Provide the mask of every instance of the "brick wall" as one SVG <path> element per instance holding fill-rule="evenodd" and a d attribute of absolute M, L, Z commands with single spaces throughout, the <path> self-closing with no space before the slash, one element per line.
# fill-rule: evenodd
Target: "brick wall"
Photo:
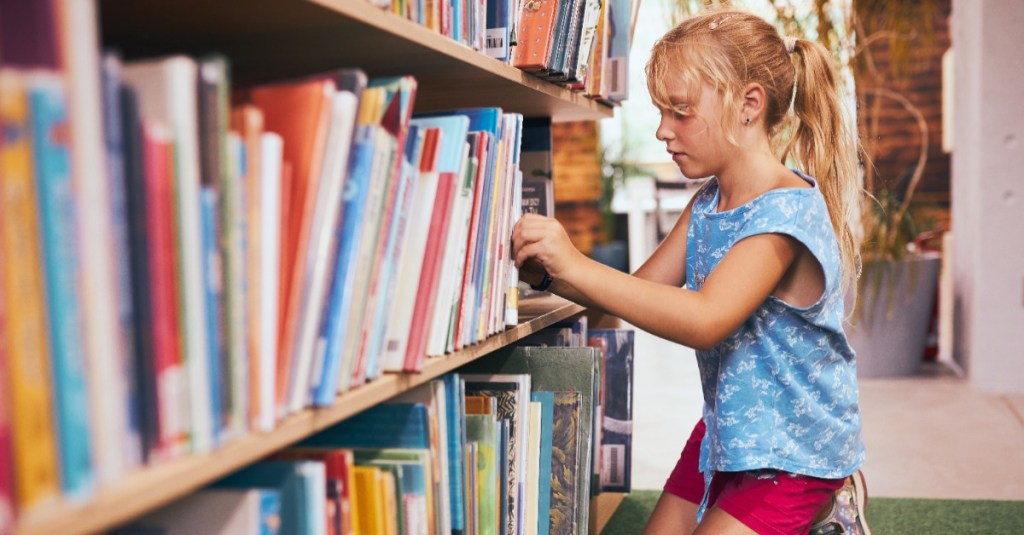
<path fill-rule="evenodd" d="M 928 125 L 928 158 L 923 175 L 914 198 L 933 205 L 931 215 L 937 219 L 943 228 L 948 228 L 948 212 L 950 204 L 950 156 L 942 152 L 941 58 L 950 45 L 949 17 L 951 9 L 951 0 L 935 0 L 934 5 L 934 32 L 930 38 L 918 37 L 908 42 L 908 66 L 905 73 L 897 75 L 890 71 L 890 43 L 883 39 L 872 42 L 870 50 L 877 69 L 887 79 L 882 85 L 905 96 L 923 114 Z M 915 119 L 898 103 L 889 99 L 881 99 L 879 128 L 877 138 L 870 138 L 867 129 L 868 112 L 875 103 L 869 94 L 860 105 L 858 117 L 862 143 L 873 156 L 877 177 L 889 180 L 907 179 L 919 155 L 920 138 Z M 859 61 L 856 76 L 859 90 L 876 86 L 863 63 Z"/>

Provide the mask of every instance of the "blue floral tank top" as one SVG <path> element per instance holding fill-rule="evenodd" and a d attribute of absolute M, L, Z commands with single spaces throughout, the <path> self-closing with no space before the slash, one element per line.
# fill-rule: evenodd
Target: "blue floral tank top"
<path fill-rule="evenodd" d="M 696 351 L 705 401 L 703 415 L 708 430 L 701 448 L 700 468 L 709 484 L 712 472 L 774 469 L 816 477 L 836 479 L 850 475 L 860 467 L 864 459 L 854 355 L 842 328 L 843 302 L 840 253 L 824 199 L 813 178 L 797 173 L 813 187 L 770 190 L 744 206 L 718 213 L 719 187 L 714 178 L 695 197 L 687 241 L 687 286 L 697 291 L 733 245 L 744 238 L 765 233 L 785 234 L 801 242 L 819 262 L 825 275 L 825 290 L 820 300 L 808 307 L 797 307 L 771 296 L 734 332 L 708 351 Z"/>

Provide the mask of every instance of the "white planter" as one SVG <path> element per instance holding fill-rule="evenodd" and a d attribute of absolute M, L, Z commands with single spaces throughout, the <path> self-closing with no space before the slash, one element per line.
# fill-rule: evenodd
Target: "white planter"
<path fill-rule="evenodd" d="M 872 280 L 871 270 L 877 268 L 866 261 L 860 283 L 861 288 L 877 287 L 877 292 L 861 290 L 859 296 L 861 300 L 859 313 L 849 314 L 845 327 L 850 343 L 856 353 L 858 376 L 867 378 L 908 376 L 917 373 L 924 351 L 929 321 L 936 293 L 941 258 L 940 254 L 930 252 L 906 257 L 898 262 L 884 261 L 878 279 Z"/>

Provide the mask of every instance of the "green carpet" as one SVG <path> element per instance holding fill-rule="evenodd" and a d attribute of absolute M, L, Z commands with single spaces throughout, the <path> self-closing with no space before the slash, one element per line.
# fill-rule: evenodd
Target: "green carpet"
<path fill-rule="evenodd" d="M 959 500 L 884 498 L 870 498 L 866 512 L 866 516 L 874 535 L 1024 535 L 1024 501 Z M 631 535 L 640 533 L 659 496 L 661 491 L 646 490 L 633 492 L 627 496 L 608 523 L 601 535 Z"/>

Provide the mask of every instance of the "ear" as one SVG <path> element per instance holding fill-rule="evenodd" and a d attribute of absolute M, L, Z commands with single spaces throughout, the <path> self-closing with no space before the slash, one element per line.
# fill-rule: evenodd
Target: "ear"
<path fill-rule="evenodd" d="M 743 88 L 743 100 L 741 108 L 741 121 L 745 121 L 749 117 L 752 122 L 757 122 L 762 119 L 766 105 L 766 92 L 762 85 L 758 83 L 751 83 Z"/>

